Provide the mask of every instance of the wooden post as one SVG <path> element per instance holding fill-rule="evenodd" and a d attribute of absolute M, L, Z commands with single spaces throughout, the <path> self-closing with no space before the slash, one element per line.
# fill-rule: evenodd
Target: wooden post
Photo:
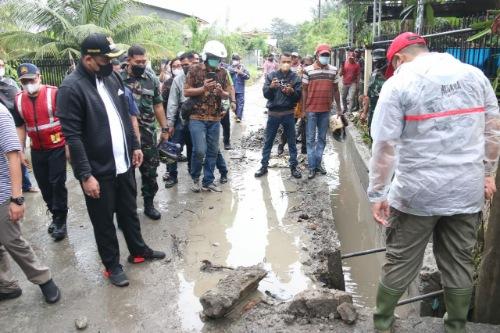
<path fill-rule="evenodd" d="M 500 325 L 500 318 L 499 314 L 500 304 L 500 193 L 497 192 L 492 201 L 489 220 L 485 234 L 485 243 L 479 273 L 479 280 L 475 295 L 474 319 L 478 322 Z M 500 190 L 500 169 L 496 176 L 496 181 L 497 191 Z"/>

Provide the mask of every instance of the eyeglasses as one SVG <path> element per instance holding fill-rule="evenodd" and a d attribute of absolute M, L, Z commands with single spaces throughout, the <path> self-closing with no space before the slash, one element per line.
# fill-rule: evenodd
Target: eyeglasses
<path fill-rule="evenodd" d="M 330 53 L 324 53 L 320 54 L 320 56 L 325 57 L 330 57 Z"/>

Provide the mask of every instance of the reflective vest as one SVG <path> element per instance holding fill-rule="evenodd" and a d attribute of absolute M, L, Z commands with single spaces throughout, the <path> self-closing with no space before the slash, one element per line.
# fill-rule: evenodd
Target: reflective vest
<path fill-rule="evenodd" d="M 42 85 L 37 98 L 31 98 L 26 91 L 21 92 L 16 95 L 15 103 L 17 111 L 25 123 L 27 133 L 31 140 L 31 148 L 35 150 L 49 150 L 65 146 L 65 139 L 63 135 L 61 125 L 59 119 L 55 116 L 57 87 Z"/>

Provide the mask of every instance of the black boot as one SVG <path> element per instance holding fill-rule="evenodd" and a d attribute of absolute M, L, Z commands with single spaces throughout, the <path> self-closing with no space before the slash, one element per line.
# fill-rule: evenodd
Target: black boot
<path fill-rule="evenodd" d="M 58 212 L 54 214 L 53 222 L 54 224 L 54 228 L 51 234 L 51 235 L 54 240 L 54 241 L 58 241 L 62 240 L 66 237 L 67 233 L 67 228 L 66 224 L 67 220 L 67 213 L 64 213 Z"/>
<path fill-rule="evenodd" d="M 47 210 L 46 214 L 48 215 L 50 214 L 52 215 L 52 219 L 51 223 L 48 228 L 47 231 L 49 234 L 53 234 L 52 233 L 55 227 L 55 218 L 54 214 L 51 210 Z"/>
<path fill-rule="evenodd" d="M 299 179 L 303 176 L 302 175 L 300 171 L 299 171 L 297 167 L 291 167 L 291 174 L 294 178 Z"/>
<path fill-rule="evenodd" d="M 159 220 L 161 217 L 161 213 L 154 207 L 153 200 L 152 198 L 144 198 L 144 214 L 148 217 L 153 220 Z"/>
<path fill-rule="evenodd" d="M 268 171 L 267 167 L 262 166 L 255 174 L 255 177 L 261 177 L 265 175 Z"/>

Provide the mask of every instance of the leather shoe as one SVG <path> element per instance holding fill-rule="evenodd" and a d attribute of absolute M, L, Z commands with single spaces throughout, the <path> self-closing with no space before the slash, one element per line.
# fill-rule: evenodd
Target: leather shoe
<path fill-rule="evenodd" d="M 50 304 L 52 304 L 58 302 L 60 298 L 61 294 L 59 289 L 52 279 L 49 280 L 49 281 L 43 284 L 39 285 L 44 296 L 46 302 Z"/>
<path fill-rule="evenodd" d="M 262 167 L 255 173 L 255 177 L 261 177 L 268 173 L 268 171 L 267 167 Z"/>
<path fill-rule="evenodd" d="M 155 208 L 153 204 L 153 200 L 147 199 L 144 203 L 144 214 L 148 217 L 153 220 L 159 220 L 161 217 L 161 213 Z"/>

